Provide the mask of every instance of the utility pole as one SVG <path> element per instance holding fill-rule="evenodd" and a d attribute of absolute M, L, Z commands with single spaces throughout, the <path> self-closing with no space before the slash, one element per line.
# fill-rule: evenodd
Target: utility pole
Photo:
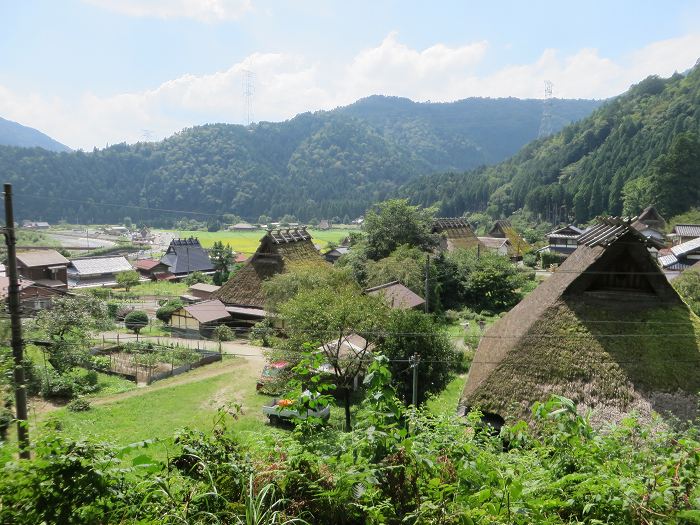
<path fill-rule="evenodd" d="M 410 366 L 412 369 L 412 403 L 415 408 L 418 404 L 418 383 L 417 368 L 420 362 L 420 354 L 414 353 L 409 359 Z"/>
<path fill-rule="evenodd" d="M 16 242 L 12 198 L 12 184 L 4 184 L 5 225 L 4 232 L 8 255 L 8 305 L 11 323 L 11 343 L 14 365 L 13 369 L 19 453 L 21 459 L 30 459 L 27 408 L 27 399 L 23 363 L 23 345 L 21 329 L 20 306 L 20 291 L 17 267 L 16 252 Z"/>
<path fill-rule="evenodd" d="M 425 313 L 429 313 L 429 275 L 430 255 L 426 253 L 425 276 L 424 293 L 425 297 L 425 301 L 424 305 L 425 309 Z"/>

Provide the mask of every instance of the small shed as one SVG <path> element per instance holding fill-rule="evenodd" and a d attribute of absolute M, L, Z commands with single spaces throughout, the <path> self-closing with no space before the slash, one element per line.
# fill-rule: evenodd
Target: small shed
<path fill-rule="evenodd" d="M 368 295 L 379 296 L 383 297 L 387 304 L 393 309 L 421 309 L 425 304 L 425 300 L 407 287 L 398 281 L 394 281 L 364 290 Z"/>
<path fill-rule="evenodd" d="M 324 258 L 329 262 L 333 264 L 341 257 L 346 254 L 350 251 L 350 247 L 346 246 L 339 246 L 331 250 L 330 250 L 324 254 Z"/>
<path fill-rule="evenodd" d="M 156 259 L 139 259 L 134 262 L 134 266 L 141 276 L 153 280 L 157 279 L 157 274 L 164 274 L 169 272 L 167 265 Z"/>
<path fill-rule="evenodd" d="M 50 249 L 48 250 L 31 250 L 19 252 L 16 254 L 18 273 L 23 277 L 35 281 L 42 280 L 51 281 L 55 283 L 61 283 L 66 289 L 68 280 L 67 274 L 68 260 L 56 250 Z"/>
<path fill-rule="evenodd" d="M 200 335 L 207 337 L 211 337 L 212 332 L 215 327 L 220 324 L 225 324 L 232 318 L 223 303 L 216 299 L 214 299 L 185 306 L 175 311 L 171 318 L 171 327 L 185 336 Z"/>
<path fill-rule="evenodd" d="M 197 283 L 190 286 L 187 294 L 181 296 L 182 299 L 188 302 L 194 302 L 212 299 L 213 293 L 219 290 L 220 286 L 204 283 Z"/>

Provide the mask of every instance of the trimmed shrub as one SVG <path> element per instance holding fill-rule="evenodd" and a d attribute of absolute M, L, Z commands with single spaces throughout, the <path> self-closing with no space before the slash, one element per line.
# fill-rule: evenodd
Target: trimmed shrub
<path fill-rule="evenodd" d="M 149 321 L 147 313 L 142 311 L 132 311 L 124 318 L 124 322 L 127 329 L 131 330 L 137 335 L 140 331 L 140 330 L 147 326 Z"/>

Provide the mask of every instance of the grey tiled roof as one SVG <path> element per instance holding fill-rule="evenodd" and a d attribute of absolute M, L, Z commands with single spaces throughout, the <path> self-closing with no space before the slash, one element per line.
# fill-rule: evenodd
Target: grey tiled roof
<path fill-rule="evenodd" d="M 117 256 L 113 257 L 76 258 L 71 261 L 71 266 L 68 273 L 77 274 L 81 276 L 96 275 L 116 273 L 133 270 L 132 265 L 122 256 Z"/>

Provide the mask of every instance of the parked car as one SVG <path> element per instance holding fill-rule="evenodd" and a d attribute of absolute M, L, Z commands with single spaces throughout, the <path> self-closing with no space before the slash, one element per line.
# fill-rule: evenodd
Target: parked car
<path fill-rule="evenodd" d="M 256 391 L 273 395 L 281 393 L 285 385 L 291 374 L 292 364 L 286 361 L 277 361 L 265 365 L 259 379 L 256 384 Z"/>
<path fill-rule="evenodd" d="M 294 419 L 305 419 L 308 417 L 315 417 L 327 421 L 330 416 L 330 407 L 326 406 L 319 408 L 303 410 L 302 411 L 292 408 L 295 401 L 288 399 L 277 399 L 276 397 L 262 407 L 262 411 L 264 415 L 268 416 L 270 423 L 275 424 L 284 421 L 291 421 Z M 302 393 L 302 398 L 306 397 L 310 399 L 315 395 L 307 390 Z M 315 394 L 317 396 L 320 394 Z"/>

